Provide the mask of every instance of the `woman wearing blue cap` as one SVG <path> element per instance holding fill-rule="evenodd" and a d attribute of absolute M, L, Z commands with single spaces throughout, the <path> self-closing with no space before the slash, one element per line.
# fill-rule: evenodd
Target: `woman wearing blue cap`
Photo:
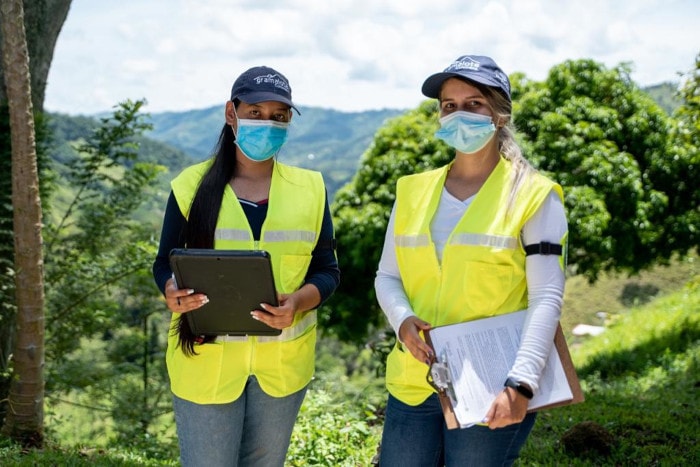
<path fill-rule="evenodd" d="M 527 413 L 528 402 L 539 389 L 539 379 L 552 346 L 563 300 L 564 264 L 562 255 L 568 232 L 561 187 L 538 173 L 524 158 L 515 140 L 511 120 L 510 84 L 507 76 L 490 57 L 465 55 L 460 57 L 443 71 L 429 76 L 421 88 L 425 96 L 439 100 L 440 128 L 435 135 L 456 150 L 453 161 L 438 169 L 403 177 L 397 182 L 396 197 L 375 282 L 378 301 L 399 339 L 388 358 L 386 382 L 389 393 L 381 449 L 380 466 L 497 466 L 513 464 L 535 421 L 535 413 Z M 516 358 L 507 375 L 503 391 L 495 398 L 482 424 L 448 431 L 438 397 L 426 380 L 428 365 L 435 358 L 421 333 L 433 327 L 518 311 L 527 308 L 527 317 Z"/>
<path fill-rule="evenodd" d="M 282 74 L 271 68 L 262 66 L 249 69 L 237 78 L 225 107 L 225 122 L 213 157 L 183 170 L 171 183 L 172 190 L 166 208 L 158 253 L 153 266 L 154 277 L 172 314 L 166 358 L 171 387 L 182 464 L 186 466 L 283 466 L 295 420 L 313 373 L 316 336 L 316 308 L 333 293 L 339 282 L 339 271 L 334 249 L 334 233 L 324 183 L 320 173 L 282 164 L 274 158 L 286 140 L 293 109 L 290 84 Z M 247 250 L 265 250 L 270 253 L 275 282 L 279 294 L 279 307 L 263 303 L 263 310 L 251 311 L 253 317 L 283 332 L 278 336 L 210 336 L 193 334 L 184 316 L 208 302 L 208 297 L 187 289 L 177 289 L 168 260 L 170 250 L 183 247 L 192 248 Z"/>

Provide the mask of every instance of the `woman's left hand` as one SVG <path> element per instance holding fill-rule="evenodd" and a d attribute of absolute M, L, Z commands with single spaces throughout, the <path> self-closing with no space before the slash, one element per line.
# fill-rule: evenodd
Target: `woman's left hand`
<path fill-rule="evenodd" d="M 274 306 L 263 302 L 260 307 L 265 311 L 255 310 L 251 311 L 251 316 L 255 319 L 260 321 L 275 329 L 283 329 L 291 326 L 298 306 L 293 294 L 278 294 L 278 298 L 279 306 Z"/>
<path fill-rule="evenodd" d="M 506 388 L 498 394 L 487 413 L 485 421 L 491 429 L 501 428 L 512 424 L 521 422 L 526 417 L 529 400 L 512 388 Z"/>

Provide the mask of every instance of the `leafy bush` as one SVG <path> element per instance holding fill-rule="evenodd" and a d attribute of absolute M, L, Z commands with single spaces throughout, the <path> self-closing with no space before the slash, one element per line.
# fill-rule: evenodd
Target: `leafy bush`
<path fill-rule="evenodd" d="M 368 465 L 376 452 L 381 434 L 381 427 L 371 424 L 376 418 L 371 410 L 362 411 L 359 407 L 344 402 L 340 396 L 335 398 L 324 389 L 309 389 L 296 424 L 287 458 L 288 466 L 347 466 Z"/>

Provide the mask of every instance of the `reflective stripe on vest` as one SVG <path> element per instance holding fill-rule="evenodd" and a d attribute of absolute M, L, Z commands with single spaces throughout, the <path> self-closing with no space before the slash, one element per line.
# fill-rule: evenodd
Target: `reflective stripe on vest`
<path fill-rule="evenodd" d="M 316 242 L 316 233 L 311 231 L 291 230 L 280 231 L 265 231 L 263 237 L 263 241 L 268 242 L 289 242 L 296 241 L 314 243 Z"/>
<path fill-rule="evenodd" d="M 228 241 L 245 241 L 250 240 L 250 234 L 247 230 L 237 229 L 215 229 L 215 241 L 223 240 Z"/>
<path fill-rule="evenodd" d="M 454 234 L 449 244 L 456 245 L 461 245 L 480 246 L 510 249 L 516 249 L 519 244 L 517 238 L 508 236 L 491 235 L 485 234 L 464 233 Z"/>
<path fill-rule="evenodd" d="M 291 230 L 281 231 L 268 231 L 264 233 L 263 240 L 266 242 L 283 242 L 300 241 L 312 243 L 316 243 L 316 233 L 311 231 Z M 221 228 L 217 228 L 215 232 L 215 240 L 232 241 L 247 241 L 251 239 L 249 231 L 240 229 Z"/>
<path fill-rule="evenodd" d="M 316 322 L 316 312 L 314 309 L 313 311 L 307 312 L 305 317 L 300 322 L 297 326 L 286 328 L 282 331 L 281 336 L 284 337 L 280 340 L 292 340 L 302 335 L 305 330 Z M 254 338 L 259 342 L 271 342 L 277 340 L 279 336 L 239 336 L 225 335 L 216 337 L 216 342 L 244 342 L 250 339 Z"/>
<path fill-rule="evenodd" d="M 519 243 L 516 237 L 481 234 L 463 233 L 453 235 L 449 243 L 455 245 L 487 246 L 501 248 L 514 249 L 518 247 Z M 425 234 L 417 235 L 396 235 L 395 240 L 396 246 L 405 248 L 427 246 L 430 244 L 429 236 Z"/>

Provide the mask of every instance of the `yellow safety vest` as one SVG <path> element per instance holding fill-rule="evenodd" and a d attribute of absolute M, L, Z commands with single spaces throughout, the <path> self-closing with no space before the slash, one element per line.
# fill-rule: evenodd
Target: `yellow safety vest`
<path fill-rule="evenodd" d="M 230 340 L 194 346 L 198 355 L 187 357 L 177 345 L 177 335 L 169 334 L 166 360 L 173 393 L 179 397 L 200 404 L 227 403 L 235 400 L 241 395 L 248 377 L 255 374 L 263 391 L 272 396 L 281 397 L 294 393 L 307 385 L 313 375 L 316 338 L 316 310 L 296 314 L 293 324 L 284 330 L 280 336 L 256 336 L 228 337 Z M 277 291 L 281 293 L 293 293 L 303 284 L 321 229 L 325 205 L 325 187 L 320 173 L 275 162 L 270 189 L 267 217 L 263 224 L 259 242 L 255 241 L 244 211 L 231 187 L 226 185 L 215 233 L 215 249 L 260 249 L 270 252 Z M 171 186 L 181 212 L 188 218 L 190 206 L 200 182 L 213 161 L 209 160 L 188 168 L 172 181 Z M 173 314 L 173 323 L 177 316 Z"/>
<path fill-rule="evenodd" d="M 520 310 L 527 307 L 527 291 L 525 271 L 525 254 L 520 235 L 523 225 L 536 212 L 553 188 L 562 198 L 561 187 L 539 174 L 530 177 L 519 191 L 513 207 L 508 212 L 508 198 L 511 185 L 511 163 L 502 158 L 479 191 L 463 216 L 452 231 L 444 248 L 442 265 L 438 260 L 430 232 L 430 224 L 437 209 L 449 166 L 419 174 L 402 177 L 397 184 L 394 238 L 398 267 L 405 291 L 416 315 L 435 326 L 457 323 Z M 398 343 L 388 357 L 386 383 L 391 394 L 408 405 L 419 405 L 434 391 L 426 381 L 428 366 L 417 360 Z"/>

